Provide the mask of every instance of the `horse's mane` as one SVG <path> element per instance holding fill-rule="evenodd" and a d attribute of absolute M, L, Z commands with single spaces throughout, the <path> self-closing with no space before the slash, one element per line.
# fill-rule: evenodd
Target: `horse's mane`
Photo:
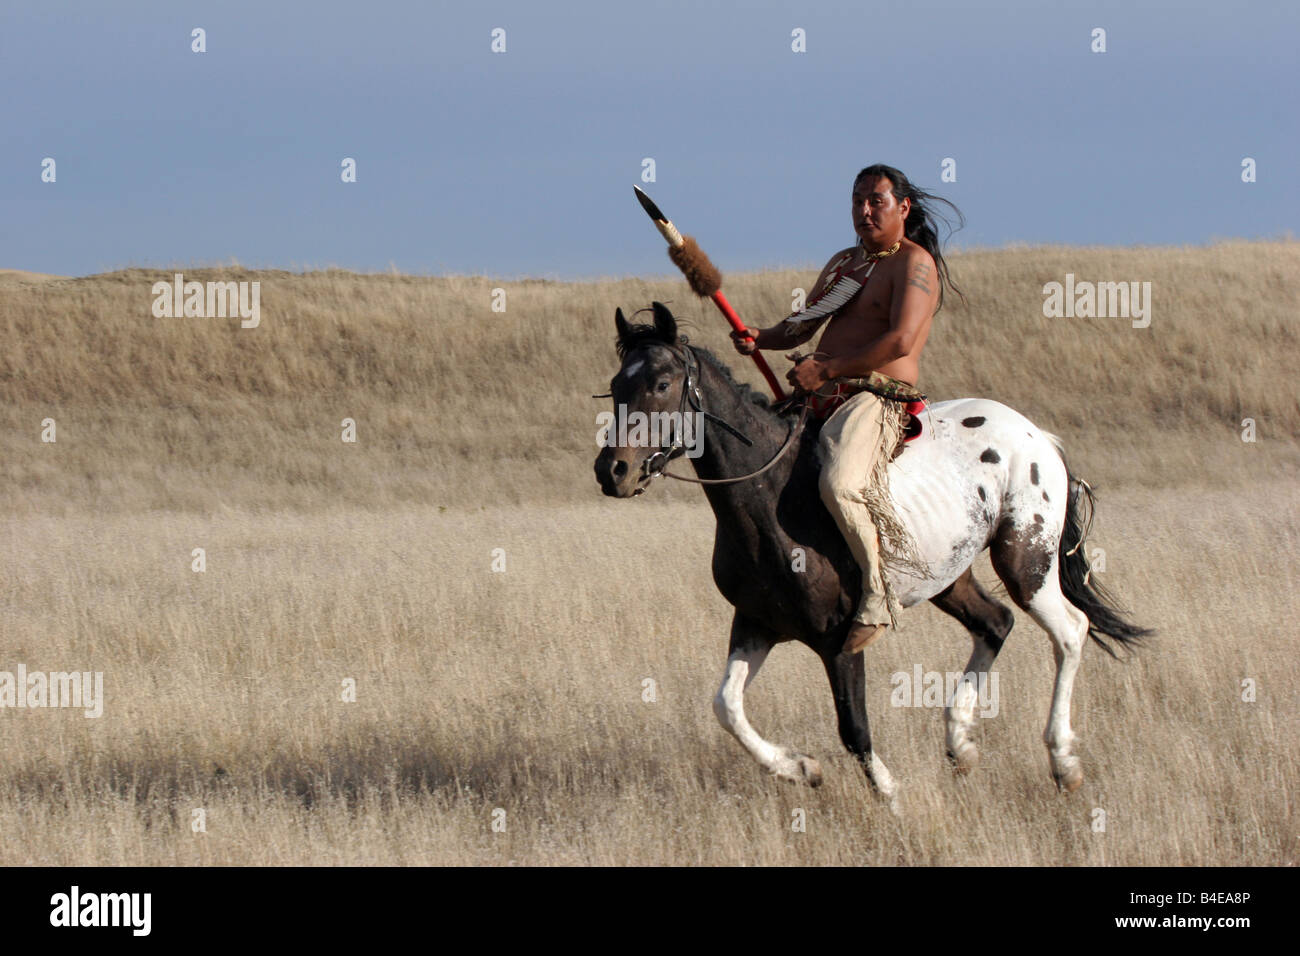
<path fill-rule="evenodd" d="M 695 354 L 726 380 L 740 398 L 772 414 L 777 412 L 770 399 L 747 383 L 739 382 L 735 377 L 730 367 L 707 348 L 700 346 L 691 346 Z M 674 344 L 666 341 L 654 324 L 629 324 L 626 334 L 615 342 L 620 361 L 624 361 L 629 353 L 645 346 L 657 344 L 667 346 Z M 676 344 L 685 345 L 689 342 L 687 337 L 683 335 L 678 337 Z"/>
<path fill-rule="evenodd" d="M 696 354 L 720 374 L 737 392 L 742 399 L 769 411 L 775 411 L 769 397 L 757 390 L 749 384 L 737 381 L 730 367 L 726 364 L 711 351 L 702 347 L 695 347 Z"/>

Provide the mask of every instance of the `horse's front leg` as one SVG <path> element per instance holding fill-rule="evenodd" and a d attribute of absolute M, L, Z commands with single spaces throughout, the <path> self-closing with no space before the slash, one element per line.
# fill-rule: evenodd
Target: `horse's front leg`
<path fill-rule="evenodd" d="M 728 660 L 724 676 L 714 700 L 714 711 L 721 725 L 739 741 L 768 772 L 784 780 L 818 786 L 822 783 L 822 773 L 817 761 L 788 747 L 773 744 L 761 737 L 748 721 L 744 711 L 744 691 L 755 676 L 778 638 L 770 631 L 745 619 L 738 612 L 733 619 Z"/>
<path fill-rule="evenodd" d="M 891 808 L 896 808 L 897 786 L 888 769 L 872 748 L 865 702 L 865 674 L 864 655 L 860 653 L 833 653 L 822 657 L 834 697 L 839 733 L 843 744 L 861 763 L 869 781 L 878 795 L 888 801 Z"/>

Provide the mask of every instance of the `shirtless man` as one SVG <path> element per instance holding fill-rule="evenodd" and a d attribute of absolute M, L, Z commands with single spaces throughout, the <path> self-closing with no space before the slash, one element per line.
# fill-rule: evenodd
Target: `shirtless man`
<path fill-rule="evenodd" d="M 926 202 L 935 197 L 915 188 L 899 170 L 877 164 L 859 172 L 852 190 L 852 220 L 859 244 L 836 253 L 822 271 L 808 299 L 808 313 L 815 313 L 818 298 L 838 299 L 827 292 L 846 274 L 862 284 L 861 291 L 829 314 L 830 321 L 814 353 L 809 357 L 786 356 L 797 362 L 786 377 L 800 392 L 836 392 L 834 402 L 849 396 L 824 423 L 820 437 L 822 465 L 819 490 L 824 503 L 835 518 L 863 572 L 862 597 L 843 651 L 856 653 L 881 636 L 892 621 L 884 592 L 877 530 L 866 503 L 864 489 L 880 456 L 889 452 L 898 439 L 898 431 L 886 428 L 885 399 L 858 383 L 835 383 L 841 379 L 857 379 L 875 372 L 914 387 L 919 379 L 919 359 L 941 300 L 946 271 Z M 810 319 L 798 313 L 772 328 L 731 333 L 738 352 L 748 355 L 756 349 L 788 349 L 810 340 L 828 315 Z"/>

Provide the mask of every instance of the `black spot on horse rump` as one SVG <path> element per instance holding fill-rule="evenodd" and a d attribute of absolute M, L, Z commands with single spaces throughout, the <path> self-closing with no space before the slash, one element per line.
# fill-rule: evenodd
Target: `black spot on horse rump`
<path fill-rule="evenodd" d="M 985 490 L 983 486 L 978 486 L 978 495 L 982 501 L 986 500 L 986 494 Z"/>
<path fill-rule="evenodd" d="M 1039 528 L 1029 527 L 1017 530 L 1011 520 L 1003 520 L 995 534 L 990 553 L 994 569 L 1007 588 L 1008 594 L 1023 608 L 1041 588 L 1051 567 L 1053 553 L 1035 540 L 1039 532 Z"/>
<path fill-rule="evenodd" d="M 1046 491 L 1042 491 L 1042 497 L 1043 501 L 1050 503 L 1050 499 Z"/>
<path fill-rule="evenodd" d="M 1033 516 L 1034 524 L 1043 524 L 1044 520 L 1043 515 L 1035 513 Z"/>
<path fill-rule="evenodd" d="M 987 419 L 983 416 L 972 416 L 962 420 L 962 425 L 969 428 L 973 428 L 978 427 L 984 424 Z"/>
<path fill-rule="evenodd" d="M 997 463 L 1001 460 L 999 454 L 991 448 L 988 448 L 981 454 L 980 459 L 981 462 L 990 463 Z"/>
<path fill-rule="evenodd" d="M 1030 472 L 1031 483 L 1035 485 L 1039 484 L 1039 472 L 1037 462 L 1031 463 Z"/>

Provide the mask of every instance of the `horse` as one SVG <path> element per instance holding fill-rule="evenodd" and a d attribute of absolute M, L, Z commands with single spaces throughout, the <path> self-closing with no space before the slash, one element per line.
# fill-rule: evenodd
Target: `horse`
<path fill-rule="evenodd" d="M 817 653 L 830 680 L 841 742 L 860 763 L 873 790 L 896 808 L 897 784 L 872 744 L 866 711 L 864 654 L 842 650 L 860 596 L 861 571 L 818 493 L 817 424 L 795 416 L 793 402 L 783 409 L 734 379 L 727 367 L 708 350 L 689 344 L 666 305 L 654 302 L 652 324 L 631 324 L 618 308 L 615 318 L 620 369 L 609 384 L 617 415 L 639 411 L 673 426 L 619 444 L 610 431 L 595 462 L 596 479 L 605 496 L 635 498 L 686 453 L 717 519 L 711 571 L 717 588 L 734 609 L 726 666 L 712 706 L 719 722 L 772 776 L 818 787 L 823 773 L 815 758 L 764 739 L 745 717 L 743 694 L 775 644 L 795 640 Z M 889 585 L 903 609 L 927 600 L 967 628 L 974 645 L 962 677 L 945 703 L 946 755 L 956 773 L 968 773 L 979 761 L 973 736 L 977 692 L 1013 626 L 1013 611 L 988 593 L 972 575 L 971 564 L 986 549 L 1010 599 L 1048 633 L 1057 666 L 1044 740 L 1058 790 L 1075 791 L 1085 779 L 1070 721 L 1072 687 L 1088 637 L 1113 658 L 1117 647 L 1133 650 L 1154 632 L 1131 623 L 1091 574 L 1082 547 L 1095 505 L 1092 489 L 1069 472 L 1061 441 L 1009 407 L 988 399 L 964 398 L 933 403 L 922 416 L 924 431 L 889 463 L 889 486 L 899 518 L 910 532 L 925 566 L 909 570 L 884 562 Z M 688 455 L 674 411 L 703 420 L 708 436 Z"/>

